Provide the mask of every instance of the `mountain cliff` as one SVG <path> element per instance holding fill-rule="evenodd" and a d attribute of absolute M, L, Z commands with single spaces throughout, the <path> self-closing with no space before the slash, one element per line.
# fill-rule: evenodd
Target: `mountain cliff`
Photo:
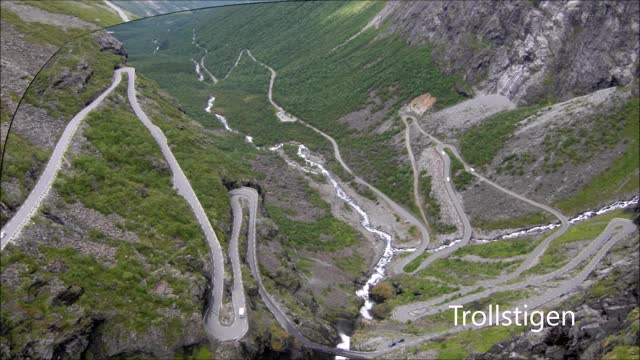
<path fill-rule="evenodd" d="M 501 94 L 520 103 L 530 103 L 547 98 L 564 100 L 608 87 L 628 84 L 638 77 L 638 54 L 639 4 L 633 1 L 518 1 L 497 3 L 490 1 L 389 1 L 375 20 L 374 25 L 385 27 L 385 32 L 402 34 L 411 44 L 429 43 L 437 48 L 437 59 L 440 66 L 448 72 L 462 72 L 467 82 L 475 85 L 480 92 Z"/>

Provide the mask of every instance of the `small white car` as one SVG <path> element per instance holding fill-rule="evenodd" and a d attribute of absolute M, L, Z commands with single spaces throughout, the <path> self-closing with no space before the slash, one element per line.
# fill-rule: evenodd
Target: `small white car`
<path fill-rule="evenodd" d="M 450 182 L 450 177 L 447 177 L 447 182 Z"/>
<path fill-rule="evenodd" d="M 4 239 L 4 238 L 6 234 L 5 232 L 0 232 L 0 239 Z"/>
<path fill-rule="evenodd" d="M 245 316 L 245 309 L 244 307 L 240 307 L 238 312 L 239 318 L 244 318 Z"/>

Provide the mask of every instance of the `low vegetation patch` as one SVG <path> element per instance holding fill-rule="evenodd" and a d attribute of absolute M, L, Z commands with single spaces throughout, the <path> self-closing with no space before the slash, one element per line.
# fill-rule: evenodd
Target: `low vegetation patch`
<path fill-rule="evenodd" d="M 363 276 L 366 272 L 367 268 L 365 259 L 360 255 L 354 252 L 352 255 L 340 257 L 341 258 L 336 259 L 336 264 L 341 270 L 345 271 L 355 277 Z"/>
<path fill-rule="evenodd" d="M 595 136 L 604 137 L 605 142 L 603 146 L 614 146 L 622 140 L 626 144 L 623 155 L 613 161 L 609 167 L 595 177 L 576 194 L 560 201 L 555 205 L 566 214 L 571 214 L 598 206 L 604 201 L 616 200 L 629 193 L 638 192 L 640 161 L 639 148 L 640 140 L 640 115 L 639 111 L 640 99 L 636 97 L 630 100 L 621 111 L 597 119 L 598 126 L 593 130 L 589 132 L 590 136 L 583 140 L 590 144 L 599 142 L 598 138 L 591 138 Z"/>
<path fill-rule="evenodd" d="M 489 263 L 476 263 L 455 259 L 437 259 L 431 263 L 429 267 L 418 272 L 415 276 L 420 277 L 431 276 L 448 283 L 463 285 L 471 285 L 480 280 L 497 277 L 504 271 L 520 263 L 520 261 Z"/>
<path fill-rule="evenodd" d="M 503 327 L 505 326 L 499 326 L 473 330 L 469 330 L 437 340 L 425 343 L 408 351 L 415 354 L 419 351 L 436 351 L 436 357 L 439 359 L 458 359 L 467 358 L 474 354 L 482 354 L 488 351 L 493 345 L 516 336 L 522 332 L 522 328 L 515 326 Z"/>
<path fill-rule="evenodd" d="M 77 2 L 71 1 L 45 1 L 23 0 L 22 3 L 42 9 L 51 13 L 70 15 L 85 21 L 97 24 L 98 26 L 103 27 L 109 26 L 121 23 L 122 21 L 117 14 L 99 5 L 90 1 Z"/>
<path fill-rule="evenodd" d="M 107 51 L 101 51 L 94 34 L 88 34 L 67 44 L 63 50 L 56 55 L 31 83 L 29 91 L 25 95 L 25 101 L 35 106 L 48 110 L 48 114 L 53 117 L 59 117 L 68 122 L 81 109 L 92 101 L 112 83 L 114 69 L 126 59 Z"/>
<path fill-rule="evenodd" d="M 474 255 L 486 258 L 507 258 L 527 254 L 535 248 L 539 242 L 531 239 L 518 239 L 514 240 L 510 240 L 496 241 L 485 244 L 475 245 L 469 245 L 456 250 L 453 255 L 457 256 Z"/>
<path fill-rule="evenodd" d="M 79 36 L 87 32 L 88 28 L 70 27 L 66 29 L 66 30 L 56 26 L 39 22 L 27 22 L 23 20 L 15 13 L 7 8 L 3 7 L 0 16 L 3 23 L 7 23 L 15 26 L 16 30 L 19 32 L 27 35 L 26 40 L 32 43 L 37 44 L 59 47 L 63 45 L 69 40 Z"/>
<path fill-rule="evenodd" d="M 474 126 L 463 133 L 460 139 L 461 149 L 461 154 L 468 163 L 481 168 L 489 164 L 503 147 L 506 141 L 511 135 L 516 128 L 519 122 L 532 115 L 542 108 L 540 106 L 530 106 L 502 112 L 491 117 Z"/>
<path fill-rule="evenodd" d="M 427 175 L 423 172 L 420 176 L 419 187 L 424 203 L 424 206 L 429 225 L 438 234 L 447 234 L 456 231 L 456 226 L 442 222 L 441 217 L 441 209 L 437 199 L 434 196 L 432 192 L 432 186 L 431 177 Z"/>
<path fill-rule="evenodd" d="M 458 191 L 462 191 L 466 189 L 466 187 L 472 183 L 473 179 L 473 175 L 467 171 L 461 161 L 455 156 L 451 150 L 445 149 L 446 152 L 450 159 L 450 167 L 451 175 L 450 177 L 455 187 Z"/>
<path fill-rule="evenodd" d="M 294 215 L 294 211 L 275 207 L 268 207 L 269 214 L 280 229 L 281 232 L 287 235 L 287 240 L 291 245 L 298 246 L 311 250 L 330 251 L 336 251 L 355 244 L 361 240 L 361 235 L 349 225 L 327 214 L 313 222 L 308 223 L 292 220 L 289 215 Z"/>
<path fill-rule="evenodd" d="M 416 270 L 423 261 L 427 259 L 430 254 L 428 252 L 424 252 L 403 267 L 403 271 L 406 273 L 410 273 Z"/>
<path fill-rule="evenodd" d="M 403 304 L 407 304 L 418 301 L 425 301 L 439 296 L 448 294 L 459 290 L 458 286 L 453 285 L 438 281 L 415 276 L 401 275 L 401 276 L 393 279 L 398 285 L 398 294 L 393 297 L 390 301 L 390 305 L 392 308 Z"/>
<path fill-rule="evenodd" d="M 629 219 L 632 213 L 627 213 L 622 209 L 613 211 L 597 216 L 583 222 L 574 225 L 565 233 L 552 241 L 538 263 L 533 267 L 525 272 L 538 274 L 547 273 L 560 268 L 570 261 L 570 256 L 567 246 L 574 242 L 583 241 L 591 241 L 601 234 L 613 218 L 620 217 Z"/>
<path fill-rule="evenodd" d="M 44 167 L 49 157 L 50 153 L 36 146 L 12 131 L 6 144 L 6 152 L 4 158 L 4 162 L 2 166 L 3 190 L 0 196 L 3 203 L 16 208 L 23 202 L 37 179 L 36 177 Z M 8 179 L 15 179 L 17 182 L 18 191 L 10 191 L 6 188 Z"/>

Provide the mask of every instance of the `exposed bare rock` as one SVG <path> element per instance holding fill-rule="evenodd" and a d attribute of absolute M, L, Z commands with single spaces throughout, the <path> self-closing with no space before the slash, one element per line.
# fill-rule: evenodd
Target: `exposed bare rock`
<path fill-rule="evenodd" d="M 497 93 L 519 102 L 529 103 L 550 96 L 566 99 L 607 87 L 629 84 L 638 74 L 638 55 L 639 4 L 633 1 L 521 1 L 505 2 L 497 6 L 493 1 L 390 1 L 380 13 L 380 26 L 387 25 L 388 31 L 403 34 L 412 44 L 429 43 L 433 45 L 441 68 L 448 72 L 458 71 L 463 73 L 466 81 L 477 86 L 483 93 Z"/>
<path fill-rule="evenodd" d="M 39 147 L 46 150 L 53 150 L 58 138 L 64 129 L 66 122 L 62 119 L 49 116 L 46 110 L 39 108 L 27 103 L 23 103 L 16 115 L 12 127 L 12 131 L 28 140 Z"/>
<path fill-rule="evenodd" d="M 446 179 L 442 175 L 444 172 L 444 164 L 440 155 L 435 147 L 430 147 L 423 150 L 417 159 L 419 171 L 425 171 L 431 178 L 431 192 L 432 196 L 440 206 L 440 210 L 439 214 L 428 214 L 429 217 L 440 217 L 439 223 L 455 225 L 457 230 L 450 234 L 438 236 L 438 240 L 458 238 L 461 234 L 462 224 L 450 197 L 446 189 Z"/>
<path fill-rule="evenodd" d="M 345 115 L 338 120 L 338 122 L 345 124 L 350 128 L 360 131 L 370 131 L 379 126 L 383 120 L 387 118 L 389 114 L 387 114 L 390 110 L 398 101 L 396 97 L 392 97 L 385 101 L 382 100 L 376 91 L 372 91 L 369 95 L 368 103 L 361 109 Z"/>
<path fill-rule="evenodd" d="M 278 207 L 293 210 L 295 213 L 289 217 L 296 221 L 311 222 L 320 218 L 325 214 L 325 211 L 313 206 L 310 201 L 310 196 L 308 188 L 304 181 L 296 172 L 292 171 L 283 160 L 276 156 L 266 156 L 258 155 L 252 165 L 253 169 L 267 175 L 261 182 L 265 190 L 265 203 Z"/>
<path fill-rule="evenodd" d="M 56 306 L 59 305 L 64 305 L 68 306 L 72 304 L 77 301 L 84 292 L 83 288 L 76 286 L 69 286 L 63 291 L 57 294 L 52 300 L 52 305 Z"/>
<path fill-rule="evenodd" d="M 55 51 L 52 47 L 32 43 L 27 41 L 25 35 L 17 31 L 14 26 L 5 22 L 0 22 L 0 30 L 3 34 L 0 38 L 1 50 L 1 71 L 2 81 L 0 87 L 2 95 L 1 97 L 3 106 L 7 106 L 9 113 L 13 114 L 17 106 L 17 102 L 22 96 L 24 91 L 33 77 Z M 9 2 L 2 2 L 3 5 Z M 3 140 L 5 135 L 3 130 Z"/>
<path fill-rule="evenodd" d="M 539 210 L 533 206 L 505 194 L 484 182 L 477 182 L 462 193 L 465 209 L 472 223 L 483 221 L 506 219 L 539 212 Z"/>
<path fill-rule="evenodd" d="M 481 95 L 448 108 L 432 113 L 427 113 L 423 118 L 419 120 L 420 125 L 429 133 L 440 136 L 449 141 L 453 139 L 458 133 L 474 125 L 479 123 L 493 115 L 502 111 L 513 109 L 516 106 L 507 97 L 500 95 L 494 94 L 492 95 Z"/>
<path fill-rule="evenodd" d="M 108 51 L 114 54 L 121 56 L 126 60 L 128 56 L 123 44 L 112 36 L 111 34 L 105 31 L 100 31 L 97 36 L 95 40 L 100 47 L 100 51 Z"/>

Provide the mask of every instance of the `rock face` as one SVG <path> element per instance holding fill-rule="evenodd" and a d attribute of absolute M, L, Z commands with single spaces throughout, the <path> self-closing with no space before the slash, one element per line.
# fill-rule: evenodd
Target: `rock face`
<path fill-rule="evenodd" d="M 106 32 L 99 32 L 100 36 L 97 37 L 95 41 L 100 47 L 100 51 L 108 51 L 120 56 L 121 56 L 126 60 L 128 56 L 123 44 L 112 36 L 112 35 Z"/>
<path fill-rule="evenodd" d="M 563 100 L 607 87 L 629 84 L 638 74 L 638 3 L 630 1 L 583 2 L 579 1 L 516 1 L 497 4 L 489 1 L 391 1 L 380 13 L 377 25 L 387 25 L 389 32 L 400 33 L 412 44 L 430 43 L 434 46 L 433 54 L 444 70 L 461 72 L 468 83 L 476 85 L 481 92 L 504 95 L 519 103 L 529 103 L 550 96 Z"/>

